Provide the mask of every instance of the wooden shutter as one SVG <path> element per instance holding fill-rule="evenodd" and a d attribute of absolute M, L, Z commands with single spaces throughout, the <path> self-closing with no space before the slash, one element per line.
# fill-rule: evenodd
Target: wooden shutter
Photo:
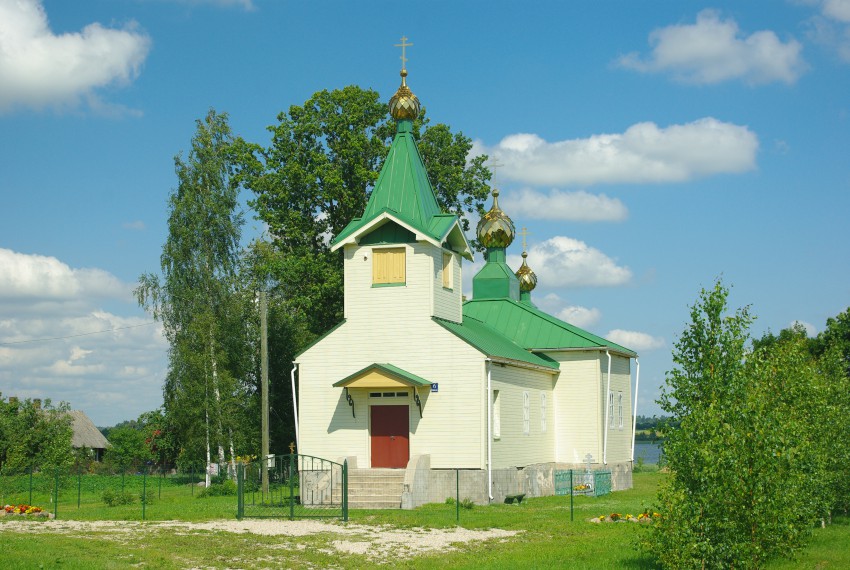
<path fill-rule="evenodd" d="M 402 284 L 406 282 L 406 261 L 405 248 L 390 248 L 373 250 L 373 284 L 387 284 L 398 283 Z"/>

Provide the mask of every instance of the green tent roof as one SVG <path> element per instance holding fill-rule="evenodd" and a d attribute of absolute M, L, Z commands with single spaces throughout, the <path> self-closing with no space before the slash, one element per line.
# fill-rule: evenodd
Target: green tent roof
<path fill-rule="evenodd" d="M 431 185 L 412 133 L 412 121 L 402 120 L 397 123 L 397 131 L 363 215 L 352 220 L 332 241 L 332 249 L 337 249 L 351 237 L 374 230 L 381 226 L 380 217 L 390 217 L 402 225 L 428 238 L 439 246 L 448 241 L 456 251 L 471 259 L 471 249 L 459 225 L 457 215 L 442 213 Z"/>
<path fill-rule="evenodd" d="M 465 317 L 462 324 L 433 316 L 433 320 L 469 344 L 473 346 L 490 357 L 496 357 L 525 363 L 549 369 L 556 371 L 559 367 L 558 363 L 542 355 L 535 354 L 523 348 L 507 338 L 496 332 L 477 320 Z"/>
<path fill-rule="evenodd" d="M 559 349 L 607 349 L 632 357 L 636 356 L 635 352 L 551 316 L 531 305 L 508 299 L 487 299 L 477 300 L 473 299 L 463 304 L 464 325 L 469 318 L 478 321 L 496 333 L 506 337 L 526 350 Z"/>

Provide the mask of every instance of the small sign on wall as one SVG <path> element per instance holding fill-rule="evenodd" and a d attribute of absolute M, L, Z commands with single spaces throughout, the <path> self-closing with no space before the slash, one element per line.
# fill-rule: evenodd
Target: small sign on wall
<path fill-rule="evenodd" d="M 431 391 L 432 393 L 436 393 L 439 392 L 439 384 L 437 383 L 431 383 Z"/>

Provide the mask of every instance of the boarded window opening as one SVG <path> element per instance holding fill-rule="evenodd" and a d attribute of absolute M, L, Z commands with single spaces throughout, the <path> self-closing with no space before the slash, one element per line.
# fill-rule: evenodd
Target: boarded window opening
<path fill-rule="evenodd" d="M 374 285 L 399 284 L 405 284 L 406 280 L 406 261 L 405 248 L 391 248 L 377 249 L 373 250 L 373 270 L 372 279 Z"/>

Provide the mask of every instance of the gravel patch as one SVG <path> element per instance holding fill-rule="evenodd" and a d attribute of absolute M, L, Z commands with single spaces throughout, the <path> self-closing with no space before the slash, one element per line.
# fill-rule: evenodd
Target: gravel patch
<path fill-rule="evenodd" d="M 453 550 L 466 543 L 500 539 L 507 540 L 520 532 L 497 529 L 473 530 L 459 527 L 448 529 L 429 529 L 419 528 L 399 529 L 394 527 L 336 523 L 308 520 L 290 520 L 249 519 L 245 520 L 220 520 L 196 523 L 179 521 L 140 522 L 136 521 L 90 521 L 54 520 L 41 522 L 17 521 L 0 524 L 0 535 L 7 531 L 38 534 L 43 533 L 58 533 L 86 535 L 93 532 L 115 535 L 142 534 L 162 531 L 187 534 L 199 531 L 223 532 L 267 536 L 303 537 L 323 533 L 331 536 L 331 546 L 339 553 L 364 555 L 374 560 Z M 296 545 L 297 549 L 308 545 Z"/>

